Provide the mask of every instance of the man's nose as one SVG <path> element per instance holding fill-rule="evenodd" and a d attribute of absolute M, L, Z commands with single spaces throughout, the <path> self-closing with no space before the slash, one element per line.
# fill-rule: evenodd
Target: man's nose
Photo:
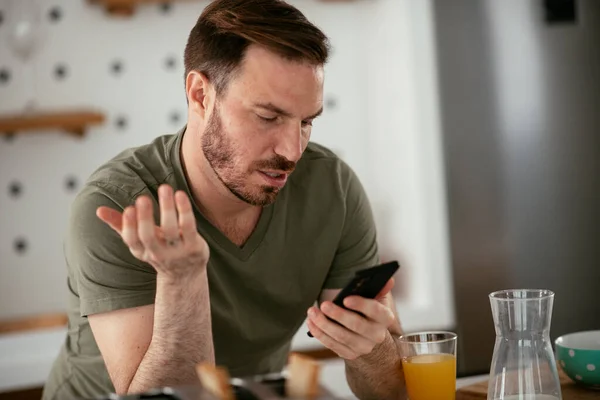
<path fill-rule="evenodd" d="M 277 139 L 276 145 L 274 149 L 275 153 L 295 163 L 299 161 L 303 151 L 303 147 L 302 128 L 301 123 L 295 124 L 289 124 Z"/>

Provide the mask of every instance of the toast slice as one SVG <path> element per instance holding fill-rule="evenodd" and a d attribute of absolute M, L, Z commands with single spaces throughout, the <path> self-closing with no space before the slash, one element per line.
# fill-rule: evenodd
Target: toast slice
<path fill-rule="evenodd" d="M 216 366 L 209 363 L 201 363 L 196 366 L 196 371 L 202 386 L 207 392 L 209 392 L 219 400 L 236 400 L 233 390 L 230 383 L 230 377 L 228 372 L 225 368 Z"/>
<path fill-rule="evenodd" d="M 320 364 L 314 359 L 310 357 L 296 353 L 291 353 L 288 362 L 288 376 L 286 380 L 286 395 L 290 398 L 298 398 L 315 399 L 319 394 L 319 384 Z"/>

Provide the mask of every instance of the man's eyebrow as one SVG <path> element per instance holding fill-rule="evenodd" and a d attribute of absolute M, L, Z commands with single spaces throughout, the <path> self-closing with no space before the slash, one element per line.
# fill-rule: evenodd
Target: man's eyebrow
<path fill-rule="evenodd" d="M 292 117 L 292 114 L 276 106 L 271 103 L 257 103 L 256 102 L 255 107 L 264 108 L 262 109 L 268 110 L 287 117 Z"/>
<path fill-rule="evenodd" d="M 307 119 L 311 120 L 316 118 L 322 114 L 324 109 L 323 108 L 322 106 L 316 113 L 308 117 Z"/>
<path fill-rule="evenodd" d="M 257 103 L 253 106 L 260 108 L 271 111 L 280 115 L 287 117 L 293 117 L 292 113 L 289 112 L 284 110 L 279 107 L 276 106 L 271 103 Z M 323 107 L 321 107 L 316 113 L 306 118 L 307 119 L 314 119 L 320 115 L 321 115 L 323 111 Z"/>

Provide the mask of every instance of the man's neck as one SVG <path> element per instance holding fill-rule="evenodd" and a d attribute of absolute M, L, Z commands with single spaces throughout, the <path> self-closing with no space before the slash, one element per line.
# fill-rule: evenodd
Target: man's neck
<path fill-rule="evenodd" d="M 197 128 L 192 128 L 188 126 L 182 140 L 180 157 L 184 173 L 195 204 L 206 218 L 214 225 L 220 228 L 236 220 L 245 221 L 257 221 L 262 209 L 258 206 L 252 206 L 235 197 L 219 179 L 208 162 L 204 157 L 198 157 L 201 147 L 200 139 Z"/>

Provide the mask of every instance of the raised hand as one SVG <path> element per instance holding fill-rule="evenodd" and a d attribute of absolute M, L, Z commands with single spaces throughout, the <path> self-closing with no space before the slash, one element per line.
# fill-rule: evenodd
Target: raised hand
<path fill-rule="evenodd" d="M 155 225 L 153 214 L 153 205 L 151 199 L 146 196 L 141 196 L 137 198 L 134 206 L 130 206 L 124 209 L 123 213 L 105 206 L 99 207 L 96 212 L 97 216 L 119 234 L 134 256 L 140 260 L 148 263 L 154 267 L 158 274 L 173 278 L 184 278 L 205 269 L 209 258 L 209 248 L 206 242 L 198 233 L 191 203 L 187 195 L 182 190 L 175 193 L 169 185 L 164 184 L 159 187 L 160 226 Z"/>

